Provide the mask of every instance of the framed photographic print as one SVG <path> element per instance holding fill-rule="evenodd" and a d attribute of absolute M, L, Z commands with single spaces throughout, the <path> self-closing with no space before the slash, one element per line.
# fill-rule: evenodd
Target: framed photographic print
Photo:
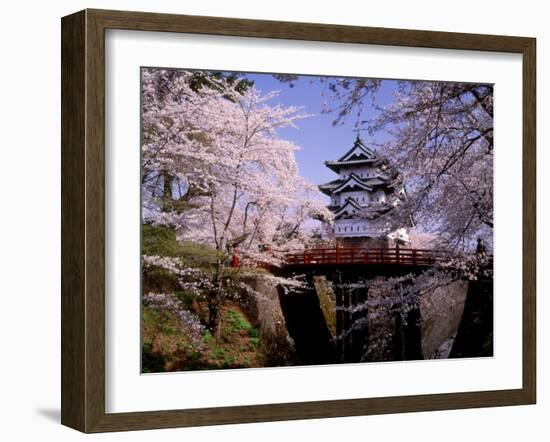
<path fill-rule="evenodd" d="M 529 404 L 536 399 L 535 296 L 535 39 L 528 38 L 97 10 L 85 10 L 62 19 L 62 423 L 85 432 L 96 432 Z"/>

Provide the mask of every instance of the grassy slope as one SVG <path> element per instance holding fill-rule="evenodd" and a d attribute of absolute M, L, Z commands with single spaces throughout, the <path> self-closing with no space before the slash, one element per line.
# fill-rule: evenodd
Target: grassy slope
<path fill-rule="evenodd" d="M 222 331 L 220 340 L 216 342 L 208 331 L 203 332 L 203 349 L 199 351 L 193 347 L 179 326 L 177 318 L 171 312 L 162 312 L 146 307 L 142 307 L 142 372 L 154 372 L 230 368 L 258 367 L 263 365 L 264 358 L 258 330 L 252 326 L 240 307 L 235 301 L 227 301 L 222 310 Z M 216 252 L 208 247 L 192 243 L 182 243 L 177 241 L 174 232 L 164 227 L 144 225 L 142 230 L 143 238 L 143 254 L 178 257 L 188 265 L 209 272 L 211 263 L 215 260 Z M 175 293 L 186 308 L 197 315 L 205 325 L 208 313 L 205 302 L 184 291 L 178 290 L 177 278 L 161 270 L 150 271 L 143 275 L 143 289 L 147 291 Z"/>

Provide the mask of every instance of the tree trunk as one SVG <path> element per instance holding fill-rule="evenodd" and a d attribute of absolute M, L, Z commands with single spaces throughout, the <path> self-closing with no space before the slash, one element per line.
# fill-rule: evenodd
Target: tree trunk
<path fill-rule="evenodd" d="M 174 179 L 167 173 L 163 173 L 163 194 L 162 205 L 164 211 L 168 211 L 172 209 L 173 195 L 172 191 L 172 187 Z"/>
<path fill-rule="evenodd" d="M 221 336 L 221 304 L 216 303 L 211 300 L 209 303 L 209 328 L 212 334 L 216 341 L 219 341 Z"/>
<path fill-rule="evenodd" d="M 221 336 L 221 310 L 224 299 L 224 293 L 221 285 L 222 281 L 223 263 L 220 259 L 216 264 L 216 269 L 213 280 L 213 289 L 210 291 L 208 303 L 209 315 L 209 328 L 215 339 L 218 341 Z"/>

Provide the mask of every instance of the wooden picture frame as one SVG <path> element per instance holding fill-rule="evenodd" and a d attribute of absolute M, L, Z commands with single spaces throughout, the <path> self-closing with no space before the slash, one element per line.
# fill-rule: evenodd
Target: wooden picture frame
<path fill-rule="evenodd" d="M 99 10 L 85 10 L 62 18 L 62 349 L 62 424 L 86 432 L 98 432 L 316 418 L 528 404 L 536 403 L 535 287 L 536 279 L 536 183 L 535 133 L 536 43 L 533 38 L 315 24 Z M 518 389 L 306 402 L 109 414 L 105 412 L 105 191 L 105 29 L 117 29 L 331 42 L 515 53 L 522 55 L 523 73 L 523 319 L 523 384 Z"/>

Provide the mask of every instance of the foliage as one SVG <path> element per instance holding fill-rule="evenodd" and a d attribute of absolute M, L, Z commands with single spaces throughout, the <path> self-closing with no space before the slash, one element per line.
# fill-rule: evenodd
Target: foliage
<path fill-rule="evenodd" d="M 251 254 L 262 255 L 270 244 L 280 247 L 288 247 L 291 239 L 285 235 L 285 230 L 294 234 L 305 220 L 313 216 L 324 218 L 330 217 L 319 199 L 317 188 L 300 178 L 294 156 L 297 145 L 277 138 L 277 129 L 294 125 L 295 121 L 307 117 L 299 108 L 291 107 L 271 106 L 267 103 L 276 96 L 275 91 L 263 96 L 252 87 L 240 92 L 226 78 L 204 77 L 210 86 L 195 92 L 188 84 L 194 72 L 180 71 L 176 75 L 171 71 L 150 69 L 143 72 L 143 178 L 144 218 L 158 224 L 174 226 L 181 238 L 206 243 L 225 253 L 227 247 L 236 247 Z M 157 91 L 162 84 L 162 95 Z"/>
<path fill-rule="evenodd" d="M 190 241 L 182 241 L 177 239 L 175 230 L 169 226 L 146 223 L 142 225 L 142 254 L 150 256 L 176 257 L 181 259 L 182 263 L 186 265 L 200 268 L 204 270 L 208 270 L 216 260 L 218 256 L 216 250 L 205 244 L 201 244 Z"/>
<path fill-rule="evenodd" d="M 247 91 L 254 83 L 246 78 L 241 74 L 235 72 L 227 73 L 216 71 L 194 71 L 188 81 L 191 88 L 194 92 L 199 92 L 204 87 L 212 88 L 216 89 L 216 83 L 210 81 L 213 79 L 219 80 L 223 79 L 234 88 L 234 90 L 241 94 Z M 177 75 L 177 71 L 172 71 L 172 75 Z M 217 89 L 217 90 L 221 91 L 221 89 Z"/>
<path fill-rule="evenodd" d="M 210 329 L 219 337 L 219 310 L 227 296 L 226 265 L 237 249 L 242 261 L 276 263 L 286 251 L 304 247 L 302 226 L 308 219 L 330 220 L 331 215 L 320 200 L 318 190 L 299 175 L 295 158 L 296 144 L 277 138 L 278 128 L 295 127 L 295 122 L 308 116 L 299 108 L 268 104 L 278 93 L 261 94 L 251 85 L 242 88 L 242 83 L 226 76 L 206 75 L 200 78 L 201 87 L 196 87 L 196 72 L 182 70 L 144 69 L 142 73 L 142 175 L 143 215 L 146 223 L 170 227 L 175 231 L 178 239 L 206 245 L 216 250 L 215 266 L 211 275 L 203 273 L 199 286 L 207 287 L 206 278 L 210 277 L 208 296 L 210 315 Z"/>
<path fill-rule="evenodd" d="M 142 254 L 147 255 L 174 256 L 180 256 L 182 253 L 182 248 L 180 243 L 176 239 L 175 231 L 167 226 L 148 224 L 142 224 Z"/>
<path fill-rule="evenodd" d="M 396 169 L 400 171 L 407 190 L 407 198 L 398 210 L 389 212 L 387 216 L 395 228 L 406 224 L 412 219 L 423 231 L 436 235 L 440 242 L 440 246 L 458 250 L 472 250 L 476 245 L 477 238 L 482 238 L 487 247 L 492 248 L 493 207 L 493 87 L 487 84 L 417 81 L 399 81 L 392 102 L 382 107 L 376 106 L 376 97 L 382 85 L 382 80 L 325 78 L 332 92 L 335 103 L 325 111 L 335 113 L 334 124 L 342 124 L 349 118 L 354 118 L 356 131 L 365 131 L 373 137 L 372 144 L 380 147 Z M 365 119 L 362 112 L 371 106 L 375 106 L 377 112 L 373 118 Z"/>
<path fill-rule="evenodd" d="M 177 324 L 183 335 L 186 337 L 187 343 L 194 351 L 201 351 L 203 342 L 202 335 L 204 328 L 199 319 L 194 313 L 184 308 L 181 301 L 174 294 L 154 293 L 146 293 L 142 299 L 142 305 L 150 310 L 156 310 L 158 314 L 156 323 L 159 328 L 159 332 L 166 333 L 173 330 L 165 324 L 174 316 L 177 320 Z"/>
<path fill-rule="evenodd" d="M 160 308 L 158 306 L 144 305 L 142 309 L 142 371 L 146 373 L 171 371 L 183 366 L 190 368 L 196 366 L 204 347 L 203 340 L 195 335 L 191 340 L 180 321 L 177 314 L 170 309 Z"/>
<path fill-rule="evenodd" d="M 251 325 L 235 303 L 229 302 L 222 312 L 222 318 L 223 330 L 222 339 L 216 340 L 208 329 L 201 328 L 200 342 L 198 346 L 189 345 L 189 333 L 183 330 L 178 323 L 177 315 L 168 310 L 152 308 L 149 304 L 142 309 L 142 331 L 143 335 L 142 356 L 142 369 L 144 373 L 172 371 L 229 368 L 244 368 L 262 366 L 264 357 L 260 344 L 258 330 Z M 202 315 L 200 307 L 199 312 L 193 315 Z"/>

